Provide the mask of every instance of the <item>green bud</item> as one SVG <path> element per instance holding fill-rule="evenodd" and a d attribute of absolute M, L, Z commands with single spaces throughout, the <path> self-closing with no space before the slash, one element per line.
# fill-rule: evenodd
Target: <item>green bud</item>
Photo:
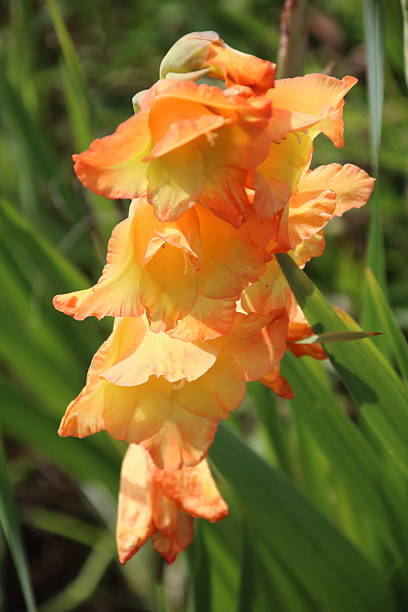
<path fill-rule="evenodd" d="M 194 75 L 187 78 L 191 79 L 200 78 L 201 74 L 196 77 L 195 73 L 207 68 L 205 65 L 209 45 L 220 41 L 218 34 L 209 30 L 208 32 L 196 32 L 188 34 L 179 39 L 170 49 L 162 60 L 160 67 L 160 78 L 177 78 L 175 75 L 185 74 Z"/>

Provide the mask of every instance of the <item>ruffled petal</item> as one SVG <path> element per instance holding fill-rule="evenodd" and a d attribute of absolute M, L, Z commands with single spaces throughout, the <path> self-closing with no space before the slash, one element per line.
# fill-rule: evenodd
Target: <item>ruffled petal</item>
<path fill-rule="evenodd" d="M 329 189 L 333 191 L 336 195 L 336 206 L 334 214 L 340 216 L 352 208 L 359 208 L 365 204 L 369 198 L 374 187 L 375 179 L 371 177 L 363 170 L 351 164 L 347 164 L 343 166 L 339 164 L 329 164 L 331 165 L 321 166 L 305 174 L 301 179 L 299 187 L 302 191 L 307 191 Z"/>
<path fill-rule="evenodd" d="M 164 333 L 153 333 L 149 328 L 144 318 L 136 319 L 128 318 L 120 321 L 117 330 L 130 341 L 124 359 L 118 358 L 115 365 L 103 371 L 103 378 L 116 385 L 133 387 L 147 382 L 151 376 L 162 377 L 171 382 L 176 382 L 182 379 L 189 381 L 199 378 L 213 366 L 219 352 L 218 345 L 200 342 L 196 343 L 186 342 L 170 337 Z"/>
<path fill-rule="evenodd" d="M 88 150 L 73 156 L 74 162 L 74 168 L 79 180 L 87 187 L 93 191 L 107 198 L 131 198 L 141 195 L 146 191 L 147 185 L 146 173 L 148 165 L 142 161 L 151 150 L 151 140 L 148 121 L 149 117 L 148 113 L 140 112 L 120 125 L 114 134 L 93 141 Z"/>
<path fill-rule="evenodd" d="M 241 300 L 242 305 L 245 311 L 266 315 L 277 309 L 283 308 L 290 313 L 294 303 L 294 297 L 275 257 L 267 266 L 265 273 L 257 282 L 250 285 L 244 290 Z"/>
<path fill-rule="evenodd" d="M 325 244 L 324 231 L 319 231 L 308 239 L 296 245 L 290 253 L 291 256 L 299 267 L 303 268 L 309 260 L 322 255 L 325 249 Z"/>
<path fill-rule="evenodd" d="M 236 299 L 218 299 L 208 298 L 200 292 L 189 315 L 186 316 L 178 321 L 176 326 L 166 332 L 171 336 L 189 342 L 211 340 L 220 336 L 225 335 L 231 330 L 236 314 Z"/>
<path fill-rule="evenodd" d="M 160 99 L 161 105 L 156 103 L 154 110 L 151 117 L 151 124 L 153 136 L 162 136 L 155 143 L 149 155 L 145 159 L 145 161 L 151 161 L 152 159 L 161 157 L 199 138 L 210 134 L 209 138 L 211 138 L 211 133 L 225 125 L 226 120 L 223 116 L 212 114 L 205 114 L 205 107 L 200 105 L 198 108 L 187 103 L 185 109 L 180 102 L 170 110 L 177 111 L 178 116 L 178 120 L 174 117 L 169 117 L 168 104 L 167 99 Z M 153 121 L 157 118 L 161 121 L 159 126 L 152 125 Z M 190 115 L 196 115 L 195 120 L 193 117 L 183 118 Z M 159 108 L 159 106 L 164 106 L 164 108 Z"/>
<path fill-rule="evenodd" d="M 120 562 L 125 563 L 137 552 L 154 533 L 156 529 L 153 519 L 152 506 L 152 466 L 150 458 L 142 448 L 136 445 L 130 445 L 126 453 L 122 464 L 116 533 L 116 538 Z"/>
<path fill-rule="evenodd" d="M 201 236 L 203 248 L 202 269 L 200 273 L 200 291 L 206 296 L 212 298 L 238 298 L 242 290 L 248 283 L 257 279 L 265 270 L 264 264 L 266 257 L 265 252 L 248 242 L 237 237 L 231 225 L 218 218 L 201 206 L 196 209 L 199 215 Z"/>
<path fill-rule="evenodd" d="M 82 320 L 89 316 L 95 316 L 99 319 L 105 316 L 123 317 L 128 316 L 139 316 L 145 311 L 140 301 L 139 292 L 140 268 L 137 264 L 135 257 L 131 232 L 131 219 L 126 219 L 115 227 L 108 245 L 107 262 L 103 270 L 101 278 L 95 286 L 89 289 L 55 296 L 53 300 L 54 307 L 78 320 Z"/>
<path fill-rule="evenodd" d="M 197 464 L 205 457 L 214 438 L 218 422 L 217 420 L 200 417 L 178 405 L 173 403 L 173 409 L 166 417 L 161 426 L 154 435 L 144 440 L 141 444 L 149 453 L 157 467 L 168 472 L 173 472 L 184 466 L 192 466 Z M 195 383 L 186 383 L 190 385 Z"/>
<path fill-rule="evenodd" d="M 299 191 L 293 195 L 284 211 L 280 221 L 276 239 L 278 252 L 286 252 L 300 243 L 310 238 L 322 229 L 334 215 L 336 207 L 336 195 L 333 191 L 325 190 L 323 191 Z"/>
<path fill-rule="evenodd" d="M 140 443 L 156 434 L 170 416 L 171 406 L 171 385 L 167 381 L 155 378 L 151 378 L 146 384 L 135 387 L 123 387 L 109 383 L 105 385 L 103 396 L 103 417 L 106 429 L 112 437 L 130 443 Z"/>
<path fill-rule="evenodd" d="M 153 204 L 157 217 L 163 221 L 173 221 L 180 217 L 185 211 L 192 207 L 199 198 L 202 192 L 204 183 L 204 169 L 203 160 L 199 150 L 191 145 L 187 145 L 149 162 L 147 171 L 148 187 L 147 196 L 149 201 Z"/>
<path fill-rule="evenodd" d="M 287 380 L 280 374 L 279 367 L 261 379 L 260 382 L 266 386 L 270 389 L 277 395 L 285 399 L 293 399 L 294 395 L 291 387 Z"/>
<path fill-rule="evenodd" d="M 58 433 L 60 437 L 66 437 L 70 436 L 82 438 L 96 433 L 105 429 L 105 424 L 103 416 L 103 400 L 104 382 L 93 389 L 86 388 L 69 404 L 59 427 Z"/>
<path fill-rule="evenodd" d="M 246 389 L 244 377 L 241 370 L 230 356 L 222 354 L 217 360 L 213 367 L 204 375 L 198 379 L 188 384 L 182 385 L 175 395 L 175 402 L 180 406 L 194 414 L 203 417 L 220 420 L 227 417 L 229 412 L 239 406 L 245 394 Z"/>
<path fill-rule="evenodd" d="M 123 350 L 123 340 L 120 328 L 116 333 L 112 333 L 95 354 L 92 360 L 88 371 L 86 385 L 81 392 L 69 405 L 59 427 L 58 434 L 63 437 L 69 436 L 84 437 L 105 429 L 105 423 L 103 417 L 103 399 L 104 389 L 108 383 L 100 379 L 100 375 L 105 368 L 109 368 L 115 361 L 118 354 L 126 355 Z M 118 326 L 118 322 L 115 322 L 114 331 Z"/>
<path fill-rule="evenodd" d="M 271 100 L 274 108 L 288 110 L 294 113 L 301 113 L 306 124 L 304 127 L 309 127 L 309 132 L 314 136 L 321 131 L 332 140 L 336 147 L 344 145 L 343 133 L 344 129 L 342 114 L 343 99 L 346 94 L 357 82 L 356 78 L 349 76 L 339 79 L 322 74 L 308 74 L 304 76 L 277 80 L 274 88 L 269 91 L 268 96 Z M 310 127 L 310 117 L 314 117 L 316 121 L 314 126 Z M 302 129 L 301 121 L 297 121 L 296 129 Z"/>
<path fill-rule="evenodd" d="M 274 86 L 275 74 L 276 67 L 273 63 L 259 58 L 255 56 L 238 51 L 230 47 L 221 40 L 217 43 L 214 43 L 209 46 L 208 54 L 204 63 L 213 68 L 213 74 L 221 76 L 227 84 L 237 84 L 250 87 L 256 95 L 260 95 Z"/>
<path fill-rule="evenodd" d="M 190 312 L 196 300 L 198 292 L 198 277 L 197 272 L 189 257 L 181 250 L 164 242 L 155 255 L 145 266 L 141 275 L 139 288 L 141 300 L 146 309 L 153 330 L 158 332 L 173 328 L 178 320 Z"/>
<path fill-rule="evenodd" d="M 176 510 L 175 518 L 171 526 L 171 531 L 163 532 L 159 531 L 154 534 L 152 538 L 152 542 L 153 548 L 163 556 L 166 561 L 170 564 L 174 562 L 178 554 L 187 548 L 192 541 L 193 537 L 193 521 L 192 517 L 182 511 Z M 175 503 L 167 500 L 168 504 Z"/>
<path fill-rule="evenodd" d="M 257 212 L 261 217 L 270 218 L 282 209 L 295 189 L 300 177 L 309 164 L 313 147 L 313 139 L 309 134 L 301 132 L 289 135 L 279 144 L 274 143 L 270 145 L 267 157 L 258 167 L 254 177 L 255 198 L 253 204 Z"/>
<path fill-rule="evenodd" d="M 207 460 L 204 460 L 195 466 L 190 468 L 183 468 L 173 473 L 169 473 L 156 469 L 154 475 L 155 481 L 161 488 L 167 497 L 175 501 L 183 511 L 197 518 L 203 518 L 213 522 L 218 521 L 228 515 L 228 507 L 220 494 L 212 477 Z"/>
<path fill-rule="evenodd" d="M 288 326 L 288 315 L 284 309 L 280 309 L 267 316 L 251 313 L 247 315 L 238 314 L 237 318 L 231 333 L 226 339 L 227 350 L 239 366 L 248 381 L 257 380 L 278 365 L 286 349 L 286 342 Z"/>
<path fill-rule="evenodd" d="M 240 168 L 232 168 L 223 166 L 213 167 L 206 165 L 205 185 L 204 189 L 199 198 L 199 202 L 208 207 L 213 213 L 226 221 L 235 227 L 240 227 L 250 215 L 252 208 L 246 192 L 245 187 L 247 181 L 248 171 Z"/>

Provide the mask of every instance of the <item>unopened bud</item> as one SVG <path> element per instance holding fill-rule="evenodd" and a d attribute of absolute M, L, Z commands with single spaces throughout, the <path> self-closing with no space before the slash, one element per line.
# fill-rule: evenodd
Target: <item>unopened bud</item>
<path fill-rule="evenodd" d="M 207 68 L 206 61 L 210 44 L 219 43 L 220 39 L 217 33 L 209 31 L 207 32 L 196 32 L 188 34 L 179 39 L 170 49 L 162 60 L 160 67 L 160 78 L 176 78 L 173 76 L 169 77 L 169 74 L 189 74 L 197 72 Z"/>

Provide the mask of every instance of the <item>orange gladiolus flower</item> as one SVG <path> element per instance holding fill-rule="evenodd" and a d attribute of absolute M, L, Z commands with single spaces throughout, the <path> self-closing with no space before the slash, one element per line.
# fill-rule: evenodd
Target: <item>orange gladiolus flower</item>
<path fill-rule="evenodd" d="M 88 316 L 138 317 L 146 312 L 153 331 L 170 331 L 173 336 L 188 340 L 209 339 L 230 332 L 235 316 L 235 302 L 249 282 L 257 280 L 265 270 L 266 253 L 247 238 L 245 226 L 239 231 L 198 204 L 187 211 L 176 222 L 163 222 L 158 220 L 151 206 L 143 198 L 132 201 L 128 218 L 117 225 L 113 232 L 108 247 L 107 263 L 97 284 L 92 288 L 54 297 L 54 307 L 80 320 Z"/>
<path fill-rule="evenodd" d="M 154 207 L 157 217 L 164 221 L 174 221 L 198 201 L 238 228 L 250 214 L 251 208 L 245 188 L 250 172 L 266 157 L 269 141 L 265 130 L 271 113 L 271 102 L 264 98 L 256 98 L 248 87 L 233 87 L 223 91 L 215 87 L 198 85 L 191 81 L 179 82 L 161 79 L 142 96 L 138 113 L 120 125 L 114 134 L 94 141 L 86 152 L 74 156 L 76 174 L 83 184 L 97 193 L 109 198 L 130 198 L 145 196 Z"/>
<path fill-rule="evenodd" d="M 158 467 L 170 471 L 197 464 L 207 453 L 216 431 L 219 420 L 227 417 L 229 412 L 239 405 L 245 393 L 245 381 L 256 380 L 278 365 L 286 347 L 287 317 L 283 311 L 275 311 L 265 317 L 254 314 L 246 315 L 238 313 L 230 334 L 214 341 L 189 343 L 171 337 L 164 333 L 155 333 L 150 330 L 144 317 L 117 319 L 112 334 L 95 355 L 89 371 L 86 386 L 77 398 L 69 405 L 59 430 L 61 436 L 84 436 L 106 429 L 113 437 L 132 443 L 138 443 L 147 449 Z"/>
<path fill-rule="evenodd" d="M 193 536 L 193 517 L 203 518 L 215 523 L 228 515 L 228 507 L 219 493 L 212 477 L 206 460 L 191 468 L 183 468 L 169 475 L 155 467 L 148 454 L 141 446 L 130 445 L 123 461 L 121 476 L 116 536 L 120 562 L 125 563 L 151 538 L 153 547 L 170 563 L 191 543 Z"/>
<path fill-rule="evenodd" d="M 320 74 L 274 81 L 275 65 L 229 48 L 214 31 L 186 35 L 173 46 L 162 61 L 159 80 L 151 88 L 137 95 L 137 114 L 121 124 L 113 134 L 94 141 L 87 151 L 74 156 L 76 175 L 86 187 L 108 198 L 133 198 L 128 217 L 114 228 L 108 247 L 107 261 L 99 281 L 92 288 L 54 297 L 55 308 L 80 320 L 90 316 L 115 316 L 113 332 L 93 357 L 84 389 L 68 407 L 60 426 L 59 435 L 83 437 L 102 430 L 130 445 L 122 466 L 117 533 L 120 561 L 126 561 L 149 539 L 169 563 L 191 542 L 194 516 L 216 521 L 227 515 L 227 508 L 214 483 L 205 459 L 221 419 L 237 408 L 245 394 L 247 381 L 260 381 L 282 397 L 293 397 L 292 389 L 280 372 L 280 361 L 286 350 L 320 359 L 327 357 L 321 344 L 298 344 L 313 334 L 279 266 L 276 254 L 288 252 L 300 267 L 325 251 L 324 229 L 329 220 L 367 202 L 375 181 L 357 166 L 334 164 L 310 169 L 315 137 L 322 132 L 337 146 L 343 146 L 343 98 L 357 80 L 353 77 L 335 78 Z M 196 83 L 203 75 L 224 82 L 226 89 Z"/>

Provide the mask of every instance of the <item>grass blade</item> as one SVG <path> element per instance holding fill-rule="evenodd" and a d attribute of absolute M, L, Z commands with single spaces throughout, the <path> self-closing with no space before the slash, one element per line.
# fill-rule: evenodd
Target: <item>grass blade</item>
<path fill-rule="evenodd" d="M 22 542 L 12 495 L 11 487 L 7 475 L 7 468 L 6 461 L 1 440 L 0 441 L 0 521 L 14 561 L 18 575 L 25 602 L 28 612 L 35 612 L 37 609 L 35 603 L 25 554 Z"/>
<path fill-rule="evenodd" d="M 57 3 L 53 0 L 47 0 L 47 4 L 62 51 L 64 65 L 62 69 L 62 79 L 72 127 L 75 138 L 75 145 L 80 151 L 88 146 L 92 138 L 94 131 L 92 127 L 94 123 L 94 108 L 80 60 L 76 52 L 72 39 L 60 13 Z M 87 191 L 86 195 L 95 219 L 97 229 L 101 237 L 105 240 L 109 237 L 113 222 L 118 220 L 116 205 L 110 200 Z"/>

